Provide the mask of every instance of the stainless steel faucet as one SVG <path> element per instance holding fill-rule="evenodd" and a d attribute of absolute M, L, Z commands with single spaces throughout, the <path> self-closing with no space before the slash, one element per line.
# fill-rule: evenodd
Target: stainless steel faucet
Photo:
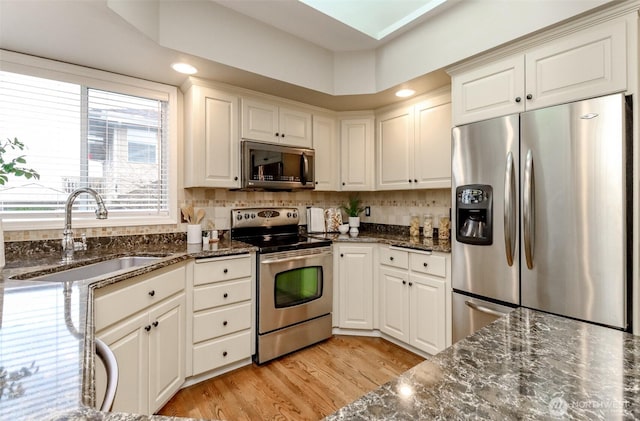
<path fill-rule="evenodd" d="M 65 208 L 65 228 L 63 232 L 62 247 L 62 260 L 65 262 L 69 262 L 73 260 L 75 250 L 86 250 L 86 236 L 83 235 L 81 242 L 75 242 L 73 237 L 72 224 L 72 207 L 73 203 L 78 196 L 83 193 L 88 193 L 94 198 L 98 206 L 95 212 L 97 219 L 107 219 L 108 213 L 101 196 L 93 189 L 86 187 L 75 189 L 68 197 Z"/>

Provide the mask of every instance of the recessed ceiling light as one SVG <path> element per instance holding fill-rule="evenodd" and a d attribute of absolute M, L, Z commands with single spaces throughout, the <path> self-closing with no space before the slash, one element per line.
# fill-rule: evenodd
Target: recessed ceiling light
<path fill-rule="evenodd" d="M 401 89 L 395 93 L 396 96 L 404 98 L 407 97 L 411 96 L 415 94 L 415 91 L 411 89 Z"/>
<path fill-rule="evenodd" d="M 187 74 L 191 75 L 197 73 L 197 69 L 193 66 L 186 63 L 175 63 L 170 66 L 174 69 L 174 70 L 180 73 Z"/>

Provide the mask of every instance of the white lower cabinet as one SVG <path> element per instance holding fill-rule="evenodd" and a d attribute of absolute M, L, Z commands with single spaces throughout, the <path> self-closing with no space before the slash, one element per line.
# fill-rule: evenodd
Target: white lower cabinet
<path fill-rule="evenodd" d="M 431 354 L 435 354 L 446 348 L 446 290 L 444 281 L 423 276 L 412 274 L 409 283 L 409 312 L 410 344 Z"/>
<path fill-rule="evenodd" d="M 380 293 L 380 330 L 385 333 L 390 335 L 399 340 L 409 343 L 409 303 L 408 272 L 396 269 L 392 269 L 385 267 L 381 267 L 379 271 Z"/>
<path fill-rule="evenodd" d="M 198 375 L 218 369 L 240 361 L 249 359 L 253 353 L 253 323 L 255 311 L 252 302 L 254 288 L 255 260 L 254 254 L 237 255 L 196 260 L 193 269 L 193 304 L 191 346 L 192 375 Z"/>
<path fill-rule="evenodd" d="M 163 406 L 185 382 L 185 266 L 181 263 L 95 290 L 94 298 L 96 336 L 104 341 L 114 353 L 118 364 L 119 380 L 113 411 L 144 414 L 152 414 Z M 102 402 L 106 383 L 105 370 L 96 367 L 96 393 L 98 405 Z"/>
<path fill-rule="evenodd" d="M 436 256 L 431 253 L 412 251 L 385 246 L 381 246 L 379 253 L 380 317 L 380 331 L 390 336 L 429 354 L 434 354 L 444 349 L 448 345 L 447 332 L 449 324 L 447 320 L 447 256 Z"/>
<path fill-rule="evenodd" d="M 334 304 L 338 311 L 338 327 L 346 329 L 374 329 L 374 275 L 373 271 L 374 257 L 374 245 L 336 243 L 334 246 L 334 269 L 336 273 L 333 280 L 338 280 L 338 285 L 335 289 L 338 293 L 339 299 Z"/>

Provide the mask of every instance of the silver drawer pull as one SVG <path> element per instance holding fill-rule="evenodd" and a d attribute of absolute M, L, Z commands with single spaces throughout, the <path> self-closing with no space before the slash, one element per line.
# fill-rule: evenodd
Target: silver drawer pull
<path fill-rule="evenodd" d="M 507 315 L 508 313 L 501 312 L 497 310 L 481 305 L 472 302 L 467 300 L 465 303 L 467 306 L 477 311 L 498 317 L 501 317 Z"/>

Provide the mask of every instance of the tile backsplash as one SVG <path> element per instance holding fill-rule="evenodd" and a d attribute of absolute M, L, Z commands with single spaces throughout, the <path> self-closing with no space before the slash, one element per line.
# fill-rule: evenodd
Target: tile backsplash
<path fill-rule="evenodd" d="M 191 204 L 197 209 L 202 208 L 207 212 L 202 224 L 205 228 L 210 224 L 216 228 L 225 230 L 230 228 L 230 212 L 232 208 L 251 207 L 295 207 L 299 209 L 301 217 L 301 224 L 306 224 L 306 215 L 304 211 L 309 205 L 324 208 L 339 207 L 346 202 L 350 196 L 357 195 L 362 199 L 362 205 L 371 207 L 371 216 L 361 215 L 361 221 L 367 223 L 409 226 L 411 214 L 418 214 L 422 223 L 423 214 L 431 214 L 436 218 L 439 214 L 448 215 L 451 204 L 451 189 L 441 189 L 373 192 L 323 192 L 311 191 L 289 192 L 252 192 L 217 189 L 194 188 L 184 190 L 185 200 L 178 205 Z M 186 223 L 171 225 L 156 225 L 125 227 L 109 227 L 77 229 L 76 236 L 84 232 L 89 237 L 154 234 L 186 231 Z M 36 231 L 5 231 L 4 236 L 5 241 L 28 241 L 61 238 L 61 230 L 38 230 Z"/>
<path fill-rule="evenodd" d="M 371 216 L 361 215 L 361 221 L 368 223 L 409 226 L 411 213 L 421 215 L 432 214 L 434 218 L 441 214 L 448 215 L 451 204 L 451 189 L 372 192 L 319 192 L 313 191 L 291 192 L 242 192 L 217 189 L 192 189 L 186 195 L 187 202 L 193 204 L 195 208 L 203 208 L 207 213 L 202 226 L 206 226 L 209 221 L 214 224 L 217 229 L 229 229 L 231 209 L 246 207 L 295 207 L 299 209 L 301 217 L 301 224 L 306 224 L 306 214 L 304 210 L 310 206 L 326 208 L 333 207 L 338 207 L 347 202 L 349 197 L 357 194 L 362 200 L 362 206 L 369 206 L 371 210 Z"/>

